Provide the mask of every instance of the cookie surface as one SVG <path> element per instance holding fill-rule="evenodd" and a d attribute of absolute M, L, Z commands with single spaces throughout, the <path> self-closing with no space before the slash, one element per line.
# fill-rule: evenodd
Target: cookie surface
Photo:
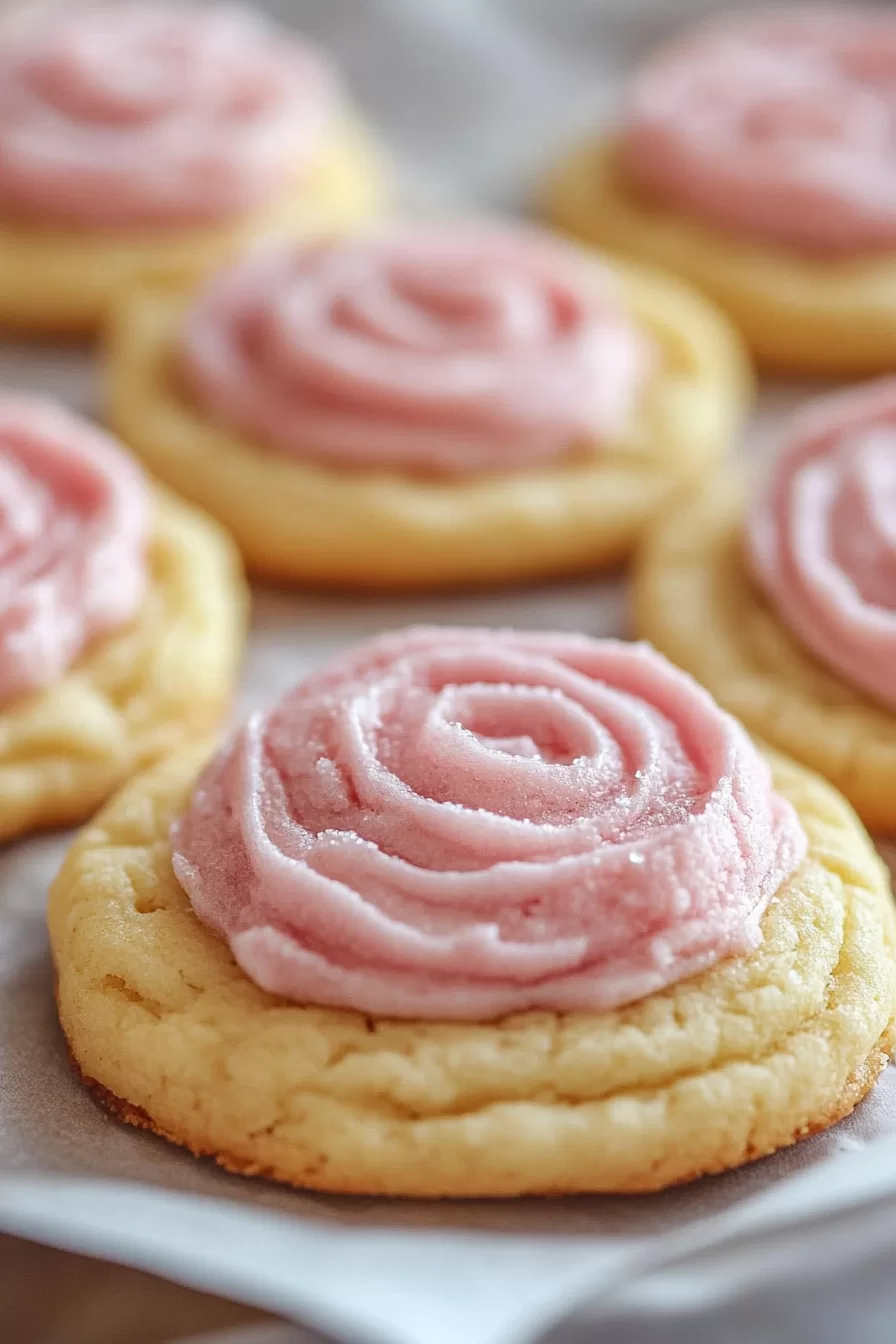
<path fill-rule="evenodd" d="M 227 708 L 240 661 L 246 618 L 247 597 L 238 556 L 228 538 L 211 522 L 167 495 L 156 498 L 154 530 L 148 552 L 149 588 L 136 620 L 111 636 L 98 638 L 87 652 L 54 686 L 19 698 L 0 708 L 0 840 L 32 829 L 82 821 L 127 777 L 173 749 L 177 744 L 211 732 Z"/>
<path fill-rule="evenodd" d="M 342 1011 L 300 1007 L 262 992 L 238 969 L 224 942 L 199 923 L 173 874 L 167 830 L 186 805 L 205 753 L 197 748 L 170 759 L 127 787 L 78 839 L 53 886 L 49 910 L 60 1019 L 77 1067 L 107 1105 L 123 1117 L 236 1170 L 324 1190 L 417 1196 L 499 1196 L 580 1191 L 647 1191 L 765 1155 L 849 1113 L 886 1064 L 896 997 L 895 933 L 888 878 L 867 837 L 842 799 L 816 777 L 779 757 L 773 759 L 776 787 L 795 804 L 810 841 L 809 856 L 763 915 L 764 942 L 754 954 L 726 962 L 626 1008 L 604 1013 L 525 1013 L 490 1024 L 404 1023 Z"/>
<path fill-rule="evenodd" d="M 658 347 L 661 363 L 626 433 L 597 452 L 538 469 L 442 480 L 390 471 L 351 471 L 283 457 L 207 420 L 178 392 L 170 368 L 173 343 L 186 305 L 183 298 L 157 287 L 136 291 L 116 306 L 109 334 L 108 402 L 111 421 L 119 434 L 153 472 L 220 519 L 233 532 L 251 569 L 278 578 L 338 586 L 406 589 L 542 577 L 617 561 L 625 556 L 671 489 L 703 472 L 726 452 L 744 417 L 750 381 L 740 344 L 725 319 L 691 290 L 668 279 L 625 267 L 619 269 L 627 306 Z"/>
<path fill-rule="evenodd" d="M 711 296 L 735 322 L 759 363 L 772 370 L 797 374 L 854 376 L 892 370 L 896 360 L 896 254 L 880 253 L 854 259 L 817 259 L 765 245 L 737 240 L 711 227 L 667 209 L 654 207 L 636 197 L 620 178 L 614 144 L 591 142 L 572 151 L 549 175 L 541 193 L 540 212 L 554 226 L 597 247 L 611 249 L 681 275 Z"/>
<path fill-rule="evenodd" d="M 639 560 L 635 586 L 636 623 L 639 633 L 698 680 L 754 733 L 825 776 L 849 799 L 869 828 L 887 833 L 896 830 L 896 718 L 823 666 L 790 633 L 748 575 L 743 558 L 742 518 L 745 499 L 743 484 L 733 475 L 718 478 L 691 500 L 683 500 L 663 517 L 647 542 Z"/>
<path fill-rule="evenodd" d="M 344 122 L 321 149 L 313 165 L 287 193 L 264 210 L 218 226 L 107 230 L 49 229 L 0 222 L 0 328 L 53 335 L 80 335 L 99 328 L 114 296 L 123 287 L 149 275 L 163 275 L 186 285 L 257 237 L 272 235 L 296 236 L 348 226 L 378 210 L 382 192 L 380 164 L 361 127 Z"/>

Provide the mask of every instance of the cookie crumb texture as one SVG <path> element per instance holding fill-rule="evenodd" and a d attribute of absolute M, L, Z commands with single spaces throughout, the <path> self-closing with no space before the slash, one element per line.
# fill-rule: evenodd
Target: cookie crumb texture
<path fill-rule="evenodd" d="M 841 1118 L 867 1093 L 887 1061 L 896 997 L 895 927 L 886 871 L 847 805 L 818 778 L 776 757 L 776 785 L 797 807 L 810 840 L 810 855 L 764 916 L 765 942 L 755 954 L 728 962 L 628 1008 L 603 1014 L 526 1013 L 491 1024 L 406 1023 L 296 1005 L 261 992 L 236 966 L 225 944 L 198 922 L 171 869 L 168 828 L 186 804 L 204 753 L 192 748 L 129 784 L 79 837 L 52 888 L 49 913 L 61 1022 L 77 1067 L 109 1109 L 235 1171 L 322 1190 L 423 1197 L 650 1191 L 763 1156 Z"/>
<path fill-rule="evenodd" d="M 206 736 L 215 727 L 229 703 L 240 660 L 247 616 L 247 593 L 238 556 L 231 542 L 217 526 L 164 493 L 155 501 L 155 521 L 148 554 L 149 588 L 135 620 L 117 633 L 99 638 L 57 684 L 0 706 L 0 841 L 32 829 L 73 823 L 85 819 L 128 777 L 185 742 Z"/>
<path fill-rule="evenodd" d="M 747 491 L 738 474 L 724 472 L 689 499 L 679 498 L 660 520 L 640 555 L 635 580 L 635 620 L 638 633 L 698 680 L 754 734 L 823 775 L 848 799 L 872 832 L 896 834 L 896 714 L 873 701 L 814 658 L 790 632 L 746 571 L 742 524 Z"/>

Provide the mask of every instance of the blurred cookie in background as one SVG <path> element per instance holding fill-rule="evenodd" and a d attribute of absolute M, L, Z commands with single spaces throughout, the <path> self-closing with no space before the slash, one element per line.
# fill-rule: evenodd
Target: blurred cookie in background
<path fill-rule="evenodd" d="M 147 272 L 194 277 L 255 238 L 271 235 L 306 235 L 341 227 L 377 209 L 384 194 L 380 163 L 358 118 L 352 113 L 326 56 L 297 37 L 278 31 L 254 10 L 222 5 L 186 6 L 125 3 L 54 11 L 17 12 L 0 24 L 0 327 L 27 333 L 80 334 L 95 330 L 115 289 Z"/>
<path fill-rule="evenodd" d="M 279 579 L 359 589 L 420 589 L 530 580 L 623 562 L 666 497 L 716 464 L 738 438 L 751 396 L 751 379 L 739 338 L 721 313 L 682 282 L 625 264 L 609 264 L 547 233 L 511 223 L 458 218 L 389 224 L 330 241 L 254 251 L 211 276 L 192 296 L 172 286 L 139 285 L 116 302 L 106 342 L 108 414 L 117 432 L 153 473 L 223 522 L 237 539 L 250 570 Z"/>
<path fill-rule="evenodd" d="M 843 6 L 770 11 L 711 19 L 656 54 L 635 73 L 624 96 L 616 129 L 588 138 L 550 172 L 541 192 L 541 210 L 551 222 L 581 239 L 678 271 L 710 294 L 734 319 L 759 363 L 771 371 L 849 377 L 896 368 L 896 15 L 888 11 Z"/>

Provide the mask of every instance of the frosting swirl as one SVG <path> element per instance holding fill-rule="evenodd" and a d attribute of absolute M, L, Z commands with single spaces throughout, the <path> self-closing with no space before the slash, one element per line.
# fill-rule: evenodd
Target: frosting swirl
<path fill-rule="evenodd" d="M 892 167 L 896 149 L 896 15 L 844 9 L 794 11 L 708 23 L 649 62 L 633 82 L 623 126 L 621 150 L 624 171 L 650 198 L 744 237 L 800 250 L 850 253 L 896 246 L 896 177 Z"/>
<path fill-rule="evenodd" d="M 747 531 L 748 556 L 753 572 L 787 624 L 809 650 L 855 686 L 896 710 L 896 378 L 889 378 L 818 401 L 794 420 L 787 442 L 750 510 Z"/>
<path fill-rule="evenodd" d="M 278 193 L 315 151 L 333 99 L 329 75 L 316 54 L 297 41 L 278 36 L 251 12 L 228 6 L 182 7 L 135 3 L 110 5 L 54 15 L 51 23 L 41 13 L 5 27 L 0 35 L 0 217 L 92 227 L 192 224 L 218 220 L 259 206 Z"/>
<path fill-rule="evenodd" d="M 139 471 L 108 436 L 53 403 L 0 395 L 0 702 L 57 680 L 95 637 L 119 627 L 133 616 L 144 594 L 146 579 L 144 552 L 148 523 L 146 489 Z"/>
<path fill-rule="evenodd" d="M 336 465 L 463 473 L 511 469 L 550 459 L 616 431 L 628 416 L 646 370 L 646 345 L 615 300 L 609 276 L 574 250 L 535 232 L 487 225 L 440 227 L 419 223 L 343 240 L 257 254 L 218 275 L 195 303 L 186 320 L 179 351 L 181 371 L 191 396 L 210 416 L 251 434 L 280 452 Z"/>
<path fill-rule="evenodd" d="M 804 856 L 805 838 L 791 806 L 772 792 L 768 769 L 743 730 L 695 683 L 647 647 L 570 635 L 423 627 L 380 637 L 359 646 L 295 688 L 268 715 L 253 717 L 205 770 L 186 814 L 173 829 L 174 868 L 199 917 L 227 937 L 240 967 L 263 988 L 298 1000 L 396 1017 L 482 1019 L 532 1008 L 604 1010 L 649 994 L 760 940 L 759 917 L 769 899 Z"/>

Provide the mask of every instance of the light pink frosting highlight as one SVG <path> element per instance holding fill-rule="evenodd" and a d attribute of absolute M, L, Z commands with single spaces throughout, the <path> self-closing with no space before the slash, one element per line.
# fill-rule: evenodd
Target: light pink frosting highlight
<path fill-rule="evenodd" d="M 0 394 L 0 702 L 57 681 L 93 639 L 126 623 L 136 612 L 146 586 L 145 546 L 148 527 L 148 506 L 142 474 L 109 437 L 53 403 Z"/>
<path fill-rule="evenodd" d="M 395 226 L 351 239 L 259 253 L 218 275 L 195 303 L 186 320 L 179 351 L 182 377 L 192 398 L 211 418 L 247 433 L 278 452 L 337 466 L 447 473 L 502 471 L 552 460 L 578 446 L 592 447 L 619 429 L 631 412 L 649 363 L 646 342 L 621 309 L 609 275 L 573 250 L 536 232 L 488 225 Z"/>
<path fill-rule="evenodd" d="M 333 94 L 329 73 L 314 52 L 295 39 L 281 37 L 250 11 L 228 6 L 190 7 L 122 3 L 20 19 L 0 29 L 0 218 L 93 227 L 186 225 L 217 221 L 260 206 L 281 191 L 312 157 L 330 113 Z"/>
<path fill-rule="evenodd" d="M 207 768 L 173 837 L 174 869 L 200 918 L 226 937 L 240 966 L 260 987 L 302 1002 L 395 1017 L 478 1020 L 530 1009 L 605 1010 L 640 998 L 760 942 L 760 916 L 769 899 L 804 857 L 805 838 L 792 807 L 772 791 L 768 769 L 743 730 L 695 683 L 647 647 L 570 635 L 424 627 L 384 636 L 356 647 L 296 687 L 268 714 L 253 717 Z"/>
<path fill-rule="evenodd" d="M 710 22 L 652 59 L 634 80 L 624 118 L 621 147 L 623 167 L 635 185 L 656 202 L 694 216 L 743 238 L 808 251 L 851 253 L 896 246 L 896 14 L 846 8 L 797 10 Z"/>
<path fill-rule="evenodd" d="M 751 568 L 790 629 L 809 650 L 841 676 L 888 707 L 896 709 L 896 377 L 819 400 L 797 417 L 770 475 L 751 507 L 746 534 Z"/>

